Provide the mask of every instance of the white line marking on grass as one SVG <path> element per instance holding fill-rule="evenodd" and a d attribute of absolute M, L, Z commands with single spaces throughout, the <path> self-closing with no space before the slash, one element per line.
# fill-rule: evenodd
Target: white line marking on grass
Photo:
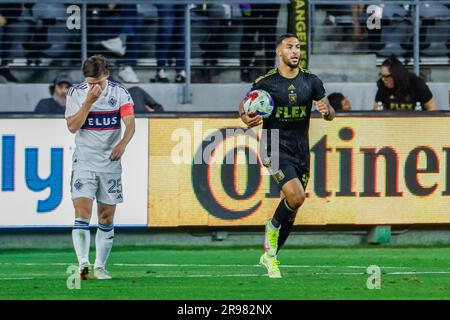
<path fill-rule="evenodd" d="M 385 273 L 388 275 L 409 275 L 426 274 L 450 274 L 450 272 L 442 271 L 419 271 L 417 272 L 395 272 Z"/>
<path fill-rule="evenodd" d="M 153 276 L 151 277 L 158 278 L 194 278 L 219 277 L 259 277 L 268 276 L 265 274 L 231 274 L 217 275 L 207 274 L 209 275 L 203 274 L 198 274 L 196 275 L 159 275 Z"/>
<path fill-rule="evenodd" d="M 8 263 L 0 262 L 0 265 L 12 265 L 29 266 L 37 266 L 41 265 L 48 266 L 48 265 L 61 266 L 73 265 L 77 265 L 77 263 L 24 263 L 20 262 L 16 263 Z"/>
<path fill-rule="evenodd" d="M 348 273 L 330 273 L 324 272 L 326 273 L 313 273 L 313 275 L 365 275 L 367 274 L 362 272 Z"/>
<path fill-rule="evenodd" d="M 450 272 L 442 271 L 420 271 L 418 272 L 393 272 L 383 273 L 383 275 L 410 275 L 429 274 L 450 274 Z M 315 273 L 312 273 L 312 275 L 367 275 L 366 273 L 362 272 L 349 273 L 329 272 L 319 272 Z"/>
<path fill-rule="evenodd" d="M 7 280 L 32 280 L 35 278 L 29 277 L 17 277 L 15 278 L 0 278 L 0 281 Z"/>
<path fill-rule="evenodd" d="M 125 267 L 209 267 L 260 267 L 260 264 L 151 264 L 153 263 L 139 264 L 115 263 L 114 266 Z M 280 265 L 284 268 L 358 268 L 367 269 L 367 266 L 347 266 L 325 265 L 284 265 Z M 379 268 L 383 269 L 403 269 L 409 267 L 399 267 L 388 266 Z M 412 266 L 408 268 L 413 268 Z"/>

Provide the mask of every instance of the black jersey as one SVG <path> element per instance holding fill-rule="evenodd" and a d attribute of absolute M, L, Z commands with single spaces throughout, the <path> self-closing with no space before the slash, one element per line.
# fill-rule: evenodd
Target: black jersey
<path fill-rule="evenodd" d="M 272 129 L 279 129 L 279 147 L 280 153 L 287 154 L 297 158 L 303 156 L 309 156 L 309 139 L 308 132 L 313 100 L 318 101 L 325 97 L 325 90 L 322 82 L 318 77 L 303 69 L 300 69 L 298 75 L 292 79 L 286 78 L 280 75 L 277 69 L 273 69 L 265 75 L 256 79 L 252 87 L 252 91 L 258 89 L 267 91 L 273 99 L 274 103 L 274 109 L 270 117 L 263 120 L 263 129 L 267 129 L 269 148 L 271 143 L 271 135 L 269 131 Z"/>
<path fill-rule="evenodd" d="M 375 101 L 382 102 L 386 110 L 414 110 L 416 103 L 420 102 L 423 110 L 425 110 L 423 105 L 430 100 L 433 96 L 429 88 L 423 80 L 414 74 L 410 72 L 409 77 L 410 88 L 408 88 L 409 92 L 404 93 L 400 92 L 394 88 L 390 89 L 385 87 L 384 83 L 380 80 L 377 82 L 378 90 L 376 94 Z"/>

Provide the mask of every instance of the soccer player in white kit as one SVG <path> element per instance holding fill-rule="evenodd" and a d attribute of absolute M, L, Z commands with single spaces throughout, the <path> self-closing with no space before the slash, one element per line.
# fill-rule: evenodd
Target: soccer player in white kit
<path fill-rule="evenodd" d="M 135 131 L 134 105 L 131 97 L 126 89 L 118 83 L 108 80 L 109 72 L 106 59 L 99 54 L 88 58 L 84 63 L 82 68 L 85 79 L 84 83 L 74 86 L 68 91 L 65 117 L 67 121 L 68 128 L 71 133 L 76 133 L 75 140 L 76 147 L 73 155 L 72 166 L 71 193 L 75 211 L 75 221 L 72 233 L 73 242 L 80 268 L 80 278 L 84 280 L 89 279 L 89 255 L 90 237 L 89 226 L 94 198 L 97 200 L 98 212 L 98 225 L 96 237 L 96 257 L 94 267 L 94 279 L 112 279 L 105 268 L 113 243 L 114 235 L 114 228 L 113 221 L 116 204 L 123 202 L 121 178 L 121 158 Z M 125 131 L 121 139 L 121 119 L 125 125 Z"/>

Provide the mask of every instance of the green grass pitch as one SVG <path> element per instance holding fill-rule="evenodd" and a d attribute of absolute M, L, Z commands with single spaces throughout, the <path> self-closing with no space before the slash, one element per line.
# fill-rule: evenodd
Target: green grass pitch
<path fill-rule="evenodd" d="M 89 280 L 81 282 L 81 289 L 67 289 L 67 267 L 75 263 L 75 256 L 72 250 L 0 250 L 0 299 L 199 299 L 203 300 L 214 299 L 450 299 L 450 247 L 422 248 L 378 247 L 326 248 L 303 248 L 286 246 L 279 255 L 283 279 L 269 279 L 265 274 L 265 269 L 257 265 L 261 252 L 260 248 L 173 248 L 152 247 L 114 248 L 107 267 L 113 277 L 110 281 Z M 368 290 L 366 283 L 369 276 L 366 272 L 369 265 L 378 265 L 381 270 L 381 289 Z M 94 259 L 94 252 L 91 252 L 91 263 Z"/>

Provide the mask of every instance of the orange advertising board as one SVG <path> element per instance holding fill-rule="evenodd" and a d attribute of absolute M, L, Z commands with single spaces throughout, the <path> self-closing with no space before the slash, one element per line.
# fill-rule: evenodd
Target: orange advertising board
<path fill-rule="evenodd" d="M 339 117 L 330 123 L 318 118 L 311 119 L 310 132 L 310 145 L 311 153 L 310 178 L 307 188 L 308 197 L 298 214 L 295 223 L 303 225 L 351 225 L 437 223 L 450 223 L 450 128 L 446 117 Z M 150 118 L 149 123 L 149 172 L 148 223 L 150 227 L 191 226 L 241 226 L 262 225 L 273 213 L 279 202 L 279 189 L 257 156 L 258 140 L 261 130 L 244 130 L 240 120 L 231 118 Z"/>

